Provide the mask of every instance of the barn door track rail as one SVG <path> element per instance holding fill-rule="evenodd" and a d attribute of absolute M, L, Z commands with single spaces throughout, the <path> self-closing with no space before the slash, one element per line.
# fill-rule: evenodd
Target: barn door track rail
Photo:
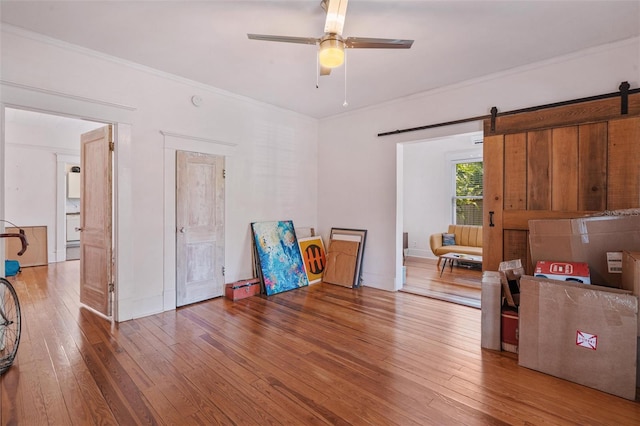
<path fill-rule="evenodd" d="M 440 127 L 442 127 L 471 122 L 483 121 L 489 119 L 491 120 L 491 132 L 495 131 L 495 123 L 497 117 L 529 112 L 592 101 L 620 97 L 620 115 L 628 115 L 629 99 L 630 94 L 640 93 L 640 88 L 630 89 L 630 85 L 626 80 L 620 84 L 617 92 L 615 92 L 559 102 L 503 112 L 499 112 L 496 106 L 492 107 L 489 114 L 433 124 L 378 133 L 378 137 L 388 136 Z"/>

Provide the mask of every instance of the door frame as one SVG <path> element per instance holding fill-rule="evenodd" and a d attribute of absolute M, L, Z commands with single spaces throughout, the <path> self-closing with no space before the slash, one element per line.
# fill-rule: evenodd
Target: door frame
<path fill-rule="evenodd" d="M 37 87 L 13 84 L 5 81 L 0 81 L 3 100 L 0 104 L 0 157 L 5 159 L 5 108 L 14 108 L 99 122 L 113 125 L 115 145 L 113 161 L 113 228 L 115 293 L 112 315 L 113 321 L 120 322 L 131 318 L 131 314 L 125 307 L 124 311 L 120 305 L 127 303 L 121 297 L 120 287 L 127 287 L 133 283 L 133 272 L 134 252 L 130 239 L 119 237 L 133 234 L 133 219 L 132 196 L 130 184 L 134 163 L 132 155 L 132 129 L 133 115 L 137 108 L 96 99 L 85 98 L 66 93 L 43 90 Z M 5 216 L 5 181 L 4 174 L 0 174 L 0 218 Z M 4 262 L 0 262 L 0 273 L 4 274 Z M 0 256 L 4 256 L 4 245 L 0 245 Z"/>
<path fill-rule="evenodd" d="M 56 186 L 57 190 L 56 201 L 56 262 L 66 261 L 66 221 L 64 220 L 66 213 L 66 193 L 65 189 L 67 184 L 66 179 L 66 168 L 68 164 L 80 165 L 80 155 L 78 151 L 78 155 L 73 155 L 56 153 Z"/>
<path fill-rule="evenodd" d="M 176 309 L 176 221 L 176 152 L 180 150 L 220 156 L 224 157 L 225 169 L 228 177 L 232 172 L 232 157 L 236 151 L 237 144 L 229 142 L 170 132 L 161 130 L 160 132 L 164 138 L 164 198 L 165 202 L 164 209 L 164 246 L 163 279 L 164 283 L 163 300 L 163 307 L 164 311 Z M 227 228 L 228 212 L 229 206 L 225 201 L 224 227 Z M 225 200 L 228 200 L 231 189 L 229 184 L 225 183 Z M 225 231 L 225 251 L 229 244 L 228 233 Z M 227 277 L 234 272 L 227 269 L 226 273 Z"/>
<path fill-rule="evenodd" d="M 469 122 L 435 129 L 437 134 L 426 135 L 417 139 L 410 139 L 396 142 L 396 156 L 395 160 L 396 166 L 396 197 L 395 245 L 395 268 L 394 291 L 401 290 L 404 284 L 403 260 L 403 242 L 405 199 L 405 171 L 404 152 L 405 146 L 417 144 L 432 144 L 448 143 L 447 141 L 481 136 L 483 132 L 479 122 Z M 450 162 L 458 158 L 483 158 L 482 146 L 470 145 L 466 148 L 458 147 L 447 152 L 445 161 Z M 447 180 L 445 179 L 448 185 L 452 184 Z"/>

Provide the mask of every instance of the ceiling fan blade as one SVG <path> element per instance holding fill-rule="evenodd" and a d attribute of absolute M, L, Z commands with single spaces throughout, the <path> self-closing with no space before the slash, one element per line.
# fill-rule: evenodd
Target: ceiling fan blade
<path fill-rule="evenodd" d="M 328 33 L 341 35 L 343 31 L 348 0 L 325 0 L 324 4 L 326 8 L 327 15 L 325 23 L 325 33 Z"/>
<path fill-rule="evenodd" d="M 410 48 L 415 40 L 391 39 L 373 38 L 351 37 L 345 38 L 345 47 L 350 48 L 383 48 L 387 49 L 391 48 L 398 49 L 406 49 Z"/>
<path fill-rule="evenodd" d="M 321 66 L 320 69 L 320 76 L 323 76 L 330 75 L 331 71 L 331 68 Z"/>
<path fill-rule="evenodd" d="M 247 33 L 248 38 L 254 40 L 270 41 L 291 43 L 306 44 L 310 44 L 314 45 L 319 43 L 320 40 L 318 38 L 306 37 L 281 36 L 273 35 L 248 34 Z"/>

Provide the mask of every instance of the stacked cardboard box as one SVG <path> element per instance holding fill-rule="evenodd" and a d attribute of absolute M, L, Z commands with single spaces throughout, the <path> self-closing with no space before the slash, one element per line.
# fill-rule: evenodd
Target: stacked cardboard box
<path fill-rule="evenodd" d="M 627 291 L 605 287 L 553 280 L 537 277 L 523 276 L 520 281 L 521 301 L 519 309 L 520 321 L 519 348 L 519 365 L 549 374 L 635 401 L 636 387 L 636 371 L 638 320 L 638 298 Z"/>
<path fill-rule="evenodd" d="M 640 216 L 603 216 L 572 219 L 529 220 L 529 242 L 533 265 L 542 260 L 586 263 L 589 268 L 591 285 L 552 280 L 540 277 L 525 277 L 521 279 L 519 312 L 520 316 L 519 357 L 520 365 L 550 374 L 629 399 L 635 399 L 636 385 L 640 380 L 637 368 L 639 344 L 638 298 L 640 291 Z"/>
<path fill-rule="evenodd" d="M 583 262 L 589 265 L 592 283 L 621 289 L 621 257 L 623 251 L 640 251 L 640 215 L 634 216 L 602 216 L 567 219 L 529 220 L 529 241 L 532 260 L 534 265 L 540 260 L 549 260 L 559 262 Z"/>
<path fill-rule="evenodd" d="M 640 297 L 640 251 L 634 252 L 624 251 L 622 258 L 622 287 L 624 290 L 631 291 L 636 297 Z M 640 366 L 640 314 L 639 312 L 638 321 L 637 354 L 637 366 Z M 636 386 L 640 385 L 640 368 L 637 368 L 636 375 Z"/>

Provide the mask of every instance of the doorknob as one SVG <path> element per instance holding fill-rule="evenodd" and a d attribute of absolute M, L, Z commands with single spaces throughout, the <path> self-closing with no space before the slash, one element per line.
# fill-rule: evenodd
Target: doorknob
<path fill-rule="evenodd" d="M 179 230 L 180 233 L 185 233 L 185 227 L 181 227 Z"/>
<path fill-rule="evenodd" d="M 83 228 L 81 227 L 75 227 L 75 231 L 78 232 L 82 232 L 83 230 Z"/>

